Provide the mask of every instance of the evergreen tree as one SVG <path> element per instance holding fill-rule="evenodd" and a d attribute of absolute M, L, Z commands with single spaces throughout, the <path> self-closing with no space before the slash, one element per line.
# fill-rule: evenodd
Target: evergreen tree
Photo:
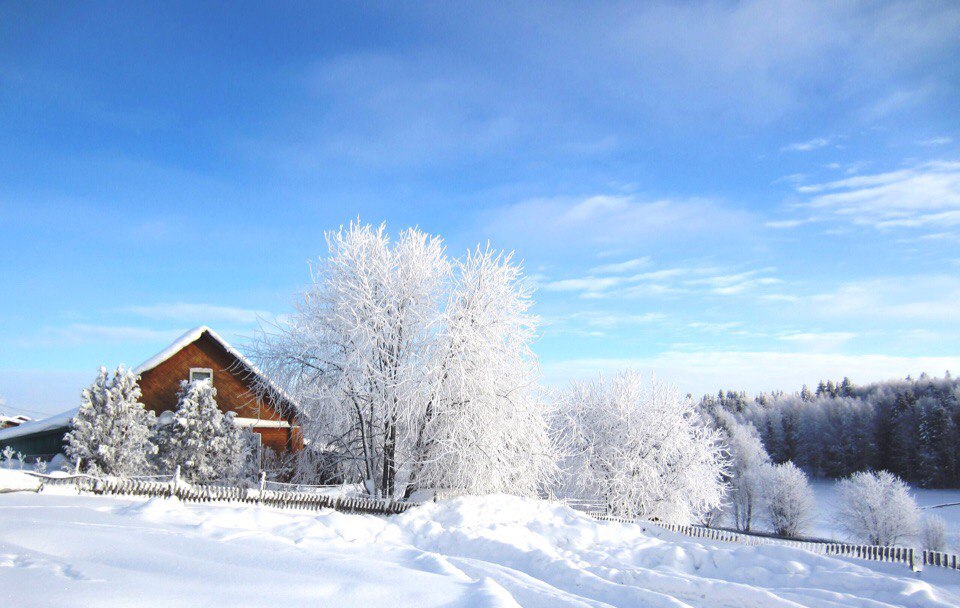
<path fill-rule="evenodd" d="M 178 409 L 170 416 L 162 416 L 156 435 L 159 450 L 158 461 L 159 469 L 170 472 L 180 465 L 182 478 L 191 482 L 203 483 L 237 477 L 243 470 L 249 448 L 249 443 L 243 432 L 234 425 L 232 415 L 223 415 L 216 403 L 216 390 L 208 380 L 189 382 L 182 382 L 178 397 Z"/>
<path fill-rule="evenodd" d="M 148 457 L 156 451 L 150 440 L 150 429 L 154 420 L 154 412 L 147 411 L 139 400 L 141 396 L 137 375 L 120 365 L 111 377 L 105 367 L 101 367 L 96 381 L 82 392 L 81 403 L 77 414 L 71 422 L 71 429 L 65 437 L 67 455 L 74 462 L 81 461 L 83 470 L 95 474 L 126 476 L 142 474 L 148 470 Z"/>

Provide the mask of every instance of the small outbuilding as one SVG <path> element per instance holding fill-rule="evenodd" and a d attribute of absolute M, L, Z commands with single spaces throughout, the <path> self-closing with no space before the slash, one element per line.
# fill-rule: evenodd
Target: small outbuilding
<path fill-rule="evenodd" d="M 181 381 L 210 379 L 217 391 L 217 403 L 222 412 L 234 412 L 234 421 L 239 426 L 249 428 L 257 434 L 263 446 L 278 452 L 302 449 L 302 441 L 296 421 L 296 409 L 292 400 L 277 388 L 263 395 L 258 386 L 274 386 L 251 362 L 209 327 L 201 326 L 187 332 L 165 349 L 135 368 L 142 394 L 141 403 L 158 415 L 176 409 L 178 392 Z M 64 436 L 69 430 L 71 421 L 77 412 L 75 408 L 52 417 L 0 430 L 0 450 L 8 446 L 28 457 L 48 459 L 63 451 Z"/>

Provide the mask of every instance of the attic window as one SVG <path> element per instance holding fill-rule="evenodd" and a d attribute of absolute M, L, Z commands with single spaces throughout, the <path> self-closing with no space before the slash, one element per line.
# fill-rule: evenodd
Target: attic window
<path fill-rule="evenodd" d="M 189 377 L 190 382 L 205 380 L 210 380 L 212 384 L 213 374 L 213 370 L 209 368 L 190 368 Z"/>

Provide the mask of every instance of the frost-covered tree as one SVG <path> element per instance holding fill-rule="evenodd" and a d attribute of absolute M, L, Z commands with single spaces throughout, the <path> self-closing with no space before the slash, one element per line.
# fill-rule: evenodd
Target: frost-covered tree
<path fill-rule="evenodd" d="M 156 451 L 149 438 L 155 415 L 146 409 L 140 401 L 141 393 L 138 383 L 139 378 L 130 370 L 120 365 L 111 377 L 105 367 L 101 367 L 96 382 L 82 391 L 81 402 L 77 415 L 72 419 L 70 430 L 65 437 L 67 456 L 75 463 L 81 460 L 83 470 L 91 473 L 124 476 L 144 474 L 149 468 L 148 458 Z"/>
<path fill-rule="evenodd" d="M 886 471 L 857 473 L 837 483 L 837 509 L 835 516 L 837 525 L 851 538 L 874 545 L 894 545 L 906 543 L 913 539 L 917 533 L 920 513 L 915 501 L 910 494 L 907 484 L 894 475 Z"/>
<path fill-rule="evenodd" d="M 759 513 L 764 489 L 764 477 L 769 472 L 770 459 L 761 442 L 758 434 L 752 425 L 734 424 L 728 429 L 726 439 L 731 463 L 729 480 L 730 492 L 730 511 L 736 529 L 749 532 L 754 518 Z"/>
<path fill-rule="evenodd" d="M 528 290 L 521 282 L 521 269 L 512 262 L 512 256 L 479 249 L 454 262 L 456 285 L 441 315 L 439 331 L 431 351 L 437 367 L 428 380 L 428 398 L 420 419 L 412 425 L 417 431 L 412 453 L 411 486 L 452 488 L 470 493 L 509 493 L 533 496 L 543 487 L 557 461 L 548 427 L 548 405 L 537 386 L 538 370 L 530 345 L 535 336 L 534 318 L 527 312 L 532 304 Z"/>
<path fill-rule="evenodd" d="M 815 504 L 812 490 L 805 474 L 791 462 L 768 466 L 764 476 L 764 484 L 763 499 L 768 522 L 773 532 L 779 536 L 798 537 L 806 533 L 813 521 L 815 512 Z"/>
<path fill-rule="evenodd" d="M 299 419 L 305 438 L 338 457 L 337 474 L 345 478 L 363 480 L 370 493 L 393 497 L 420 487 L 444 485 L 470 492 L 503 491 L 532 495 L 547 479 L 552 458 L 541 455 L 547 442 L 543 406 L 536 389 L 537 367 L 528 345 L 533 338 L 534 318 L 528 312 L 530 299 L 513 258 L 481 249 L 460 260 L 448 259 L 441 240 L 414 229 L 405 231 L 393 242 L 383 229 L 356 223 L 326 235 L 329 252 L 313 269 L 313 284 L 301 297 L 292 316 L 261 337 L 255 348 L 261 366 L 300 406 Z"/>
<path fill-rule="evenodd" d="M 565 493 L 576 492 L 580 497 L 601 500 L 613 514 L 628 517 L 643 517 L 673 523 L 691 523 L 722 502 L 724 491 L 722 478 L 726 471 L 726 462 L 719 432 L 707 428 L 690 400 L 681 398 L 675 388 L 654 380 L 646 384 L 639 373 L 627 371 L 616 375 L 609 383 L 602 378 L 592 382 L 578 382 L 571 385 L 561 397 L 561 427 L 567 453 L 563 466 L 566 476 Z"/>
<path fill-rule="evenodd" d="M 921 549 L 932 551 L 947 551 L 948 525 L 945 519 L 937 515 L 931 514 L 924 517 L 921 523 L 920 530 L 920 539 Z"/>
<path fill-rule="evenodd" d="M 250 432 L 237 428 L 233 421 L 233 415 L 223 415 L 216 402 L 216 390 L 208 379 L 191 382 L 182 382 L 178 397 L 178 408 L 171 415 L 161 416 L 155 438 L 158 448 L 157 464 L 159 469 L 168 473 L 180 465 L 182 477 L 188 481 L 201 483 L 243 477 L 250 445 L 247 436 Z"/>

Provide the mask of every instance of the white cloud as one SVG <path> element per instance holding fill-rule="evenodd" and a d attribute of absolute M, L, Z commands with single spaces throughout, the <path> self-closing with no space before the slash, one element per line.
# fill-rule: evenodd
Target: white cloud
<path fill-rule="evenodd" d="M 650 266 L 652 262 L 651 257 L 644 257 L 623 261 L 623 262 L 607 264 L 592 268 L 589 272 L 596 274 L 619 274 L 625 272 L 631 271 Z"/>
<path fill-rule="evenodd" d="M 826 183 L 799 187 L 798 192 L 812 196 L 804 206 L 831 213 L 837 218 L 878 229 L 901 228 L 924 228 L 960 225 L 960 161 L 937 161 L 923 164 L 912 168 L 870 175 L 863 175 Z"/>
<path fill-rule="evenodd" d="M 941 136 L 927 139 L 920 142 L 919 141 L 920 145 L 927 146 L 937 146 L 946 145 L 952 143 L 953 139 L 951 137 Z"/>
<path fill-rule="evenodd" d="M 211 324 L 216 321 L 224 321 L 243 324 L 252 324 L 261 319 L 269 319 L 274 317 L 269 312 L 228 306 L 177 302 L 140 306 L 131 306 L 120 310 L 148 319 L 178 321 L 196 325 L 205 324 Z"/>
<path fill-rule="evenodd" d="M 845 283 L 833 292 L 816 295 L 798 300 L 805 309 L 820 315 L 839 317 L 868 317 L 888 320 L 939 321 L 960 321 L 960 277 L 948 275 L 933 276 L 891 277 Z"/>
<path fill-rule="evenodd" d="M 535 199 L 484 211 L 482 233 L 513 243 L 523 243 L 525 252 L 537 247 L 567 251 L 603 247 L 648 245 L 669 242 L 683 242 L 690 238 L 707 239 L 733 239 L 735 235 L 749 230 L 756 221 L 750 212 L 724 206 L 714 201 L 704 199 L 660 200 L 647 200 L 635 195 L 598 195 L 579 199 L 567 198 Z"/>
<path fill-rule="evenodd" d="M 705 285 L 714 293 L 720 295 L 731 295 L 738 294 L 756 287 L 773 285 L 783 282 L 779 279 L 767 276 L 759 276 L 763 273 L 768 272 L 772 269 L 762 269 L 733 274 L 718 275 L 685 281 L 687 285 Z"/>
<path fill-rule="evenodd" d="M 751 393 L 776 390 L 798 390 L 803 384 L 814 385 L 820 380 L 849 376 L 856 384 L 923 373 L 941 374 L 945 370 L 960 371 L 960 357 L 907 357 L 878 354 L 856 355 L 832 353 L 760 351 L 687 351 L 675 350 L 638 358 L 593 358 L 540 361 L 547 383 L 560 387 L 571 380 L 590 378 L 601 372 L 608 375 L 627 368 L 640 370 L 677 385 L 682 392 L 690 392 L 697 396 L 723 389 L 745 390 Z"/>
<path fill-rule="evenodd" d="M 790 152 L 801 152 L 810 151 L 824 147 L 830 144 L 830 140 L 826 138 L 815 138 L 807 141 L 793 143 L 781 148 L 781 151 Z"/>
<path fill-rule="evenodd" d="M 820 221 L 820 219 L 816 217 L 807 217 L 809 218 L 804 218 L 784 220 L 768 221 L 764 223 L 764 226 L 774 229 L 786 229 L 795 227 Z"/>
<path fill-rule="evenodd" d="M 622 297 L 661 296 L 687 292 L 705 291 L 717 295 L 734 295 L 781 283 L 780 279 L 768 275 L 773 269 L 768 268 L 737 273 L 720 273 L 716 267 L 685 267 L 683 268 L 670 268 L 620 276 L 589 276 L 556 280 L 544 283 L 542 287 L 546 291 L 569 292 L 581 292 L 584 297 L 602 297 L 615 295 Z"/>

